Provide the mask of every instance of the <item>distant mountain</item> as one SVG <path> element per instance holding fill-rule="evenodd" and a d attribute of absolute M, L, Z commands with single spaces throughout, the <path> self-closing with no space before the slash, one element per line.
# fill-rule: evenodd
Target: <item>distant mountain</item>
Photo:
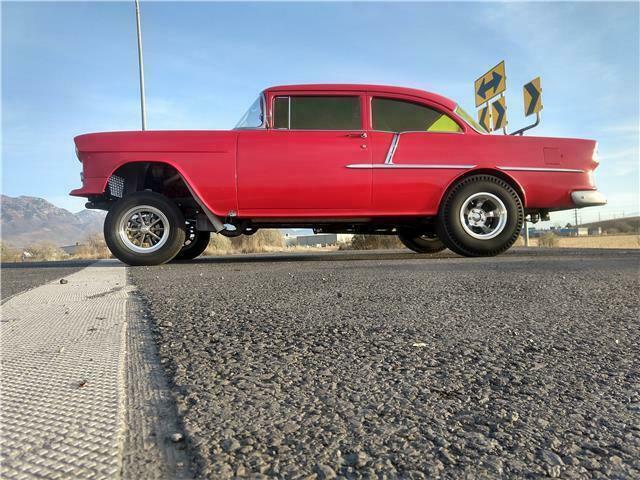
<path fill-rule="evenodd" d="M 24 196 L 12 197 L 1 195 L 1 219 L 0 223 L 2 241 L 13 247 L 23 247 L 37 243 L 45 242 L 57 246 L 73 245 L 77 242 L 82 243 L 88 235 L 101 232 L 106 212 L 94 210 L 84 210 L 74 214 L 64 209 L 60 208 L 41 198 Z"/>

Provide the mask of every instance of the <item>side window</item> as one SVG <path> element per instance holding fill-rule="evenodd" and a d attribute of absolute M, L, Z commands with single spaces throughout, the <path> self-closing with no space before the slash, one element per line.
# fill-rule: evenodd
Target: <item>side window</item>
<path fill-rule="evenodd" d="M 421 105 L 410 102 L 400 100 L 383 98 L 372 98 L 372 114 L 373 130 L 396 132 L 415 131 L 440 132 L 462 132 L 461 127 L 450 117 L 434 109 Z"/>
<path fill-rule="evenodd" d="M 361 119 L 360 96 L 286 96 L 284 97 L 276 97 L 274 101 L 274 128 L 278 129 L 287 128 L 294 130 L 358 130 L 362 128 Z"/>

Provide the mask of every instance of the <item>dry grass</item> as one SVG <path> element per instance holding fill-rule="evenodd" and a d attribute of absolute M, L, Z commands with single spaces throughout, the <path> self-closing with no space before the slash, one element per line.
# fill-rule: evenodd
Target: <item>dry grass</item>
<path fill-rule="evenodd" d="M 344 249 L 363 250 L 394 249 L 404 248 L 404 245 L 400 241 L 396 235 L 367 235 L 357 234 L 359 235 L 354 235 L 351 241 L 350 248 L 348 244 Z"/>
<path fill-rule="evenodd" d="M 88 237 L 78 250 L 79 251 L 70 257 L 74 259 L 103 259 L 111 257 L 111 253 L 106 244 L 102 235 L 98 234 L 93 234 Z"/>
<path fill-rule="evenodd" d="M 72 255 L 68 254 L 62 249 L 47 242 L 42 242 L 25 247 L 21 249 L 13 248 L 1 243 L 1 261 L 9 263 L 25 261 L 53 261 L 83 259 L 103 259 L 112 257 L 101 234 L 94 234 L 87 237 L 84 242 L 80 245 L 78 251 Z"/>
<path fill-rule="evenodd" d="M 23 250 L 31 255 L 28 258 L 29 261 L 56 261 L 68 259 L 70 258 L 68 254 L 61 249 L 48 242 L 43 242 L 28 246 Z"/>
<path fill-rule="evenodd" d="M 557 244 L 553 246 L 559 248 L 601 248 L 624 249 L 635 249 L 640 248 L 640 235 L 635 234 L 629 235 L 607 235 L 595 236 L 573 237 L 557 237 Z M 541 246 L 538 238 L 530 238 L 530 246 L 534 247 Z M 522 246 L 525 244 L 521 236 L 515 246 Z"/>
<path fill-rule="evenodd" d="M 546 232 L 538 238 L 538 246 L 543 247 L 551 248 L 553 247 L 557 247 L 559 243 L 559 237 L 551 232 Z"/>
<path fill-rule="evenodd" d="M 21 257 L 21 253 L 19 250 L 12 248 L 4 243 L 0 241 L 0 262 L 6 262 L 11 263 L 20 261 Z"/>
<path fill-rule="evenodd" d="M 254 234 L 249 236 L 243 235 L 237 237 L 231 238 L 218 234 L 213 234 L 204 255 L 225 255 L 241 253 L 259 253 L 285 251 L 286 249 L 284 238 L 278 230 L 272 229 L 260 230 Z"/>

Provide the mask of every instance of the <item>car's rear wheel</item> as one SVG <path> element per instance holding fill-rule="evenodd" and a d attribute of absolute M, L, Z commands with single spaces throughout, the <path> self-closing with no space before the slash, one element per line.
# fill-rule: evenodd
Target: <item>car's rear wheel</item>
<path fill-rule="evenodd" d="M 186 234 L 185 241 L 183 246 L 174 259 L 175 260 L 190 260 L 195 258 L 202 254 L 208 246 L 210 239 L 210 232 L 206 231 L 200 231 L 196 230 L 194 222 L 187 222 L 186 227 Z"/>
<path fill-rule="evenodd" d="M 437 253 L 447 248 L 440 239 L 435 231 L 420 231 L 411 229 L 409 230 L 401 230 L 398 232 L 398 236 L 401 242 L 408 248 L 413 251 L 419 253 L 428 254 Z"/>
<path fill-rule="evenodd" d="M 514 244 L 518 237 L 524 221 L 524 212 L 522 202 L 514 188 L 502 179 L 488 175 L 477 175 L 462 180 L 447 193 L 440 207 L 440 221 L 438 225 L 438 235 L 449 249 L 464 256 L 493 256 L 505 252 Z"/>
<path fill-rule="evenodd" d="M 126 264 L 134 266 L 145 265 L 157 265 L 165 263 L 173 259 L 183 247 L 185 240 L 185 221 L 182 213 L 176 204 L 166 197 L 154 192 L 145 191 L 130 194 L 117 201 L 110 209 L 104 222 L 104 234 L 107 245 L 114 256 Z"/>

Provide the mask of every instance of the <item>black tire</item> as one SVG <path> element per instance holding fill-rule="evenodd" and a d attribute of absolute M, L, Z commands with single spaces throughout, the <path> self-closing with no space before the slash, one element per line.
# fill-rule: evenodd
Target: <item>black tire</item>
<path fill-rule="evenodd" d="M 146 266 L 163 264 L 173 259 L 181 249 L 185 240 L 185 221 L 182 213 L 176 204 L 163 195 L 148 191 L 143 191 L 130 194 L 116 201 L 107 214 L 104 225 L 104 236 L 108 247 L 115 257 L 127 264 L 133 266 Z M 126 232 L 121 233 L 121 223 L 126 221 L 125 216 L 129 216 L 132 209 L 144 206 L 149 207 L 161 213 L 165 217 L 168 227 L 167 238 L 162 234 L 163 244 L 155 250 L 150 252 L 136 251 L 132 249 L 135 245 L 130 240 L 131 246 L 125 242 Z M 164 218 L 160 223 L 164 225 Z"/>
<path fill-rule="evenodd" d="M 515 242 L 520 234 L 524 219 L 524 212 L 522 202 L 517 192 L 506 182 L 499 178 L 488 175 L 476 175 L 464 179 L 453 187 L 445 196 L 440 206 L 439 221 L 437 231 L 440 238 L 449 249 L 461 255 L 470 257 L 487 256 L 494 256 L 502 253 L 509 249 Z M 487 226 L 488 230 L 494 227 L 494 232 L 485 235 L 496 235 L 492 238 L 476 238 L 466 230 L 471 230 L 476 236 L 485 234 L 481 227 L 471 226 L 466 222 L 466 227 L 461 223 L 461 208 L 475 195 L 489 194 L 485 203 L 499 205 L 492 197 L 496 197 L 504 204 L 504 210 L 500 210 L 507 213 L 503 228 L 498 227 L 500 220 L 495 218 L 488 219 L 492 224 Z M 492 207 L 481 204 L 480 209 L 485 210 Z M 464 218 L 471 219 L 471 213 Z M 471 201 L 470 205 L 477 205 Z"/>
<path fill-rule="evenodd" d="M 195 258 L 202 254 L 208 246 L 210 239 L 210 232 L 206 231 L 197 231 L 193 222 L 188 222 L 186 226 L 186 234 L 185 241 L 183 246 L 174 259 L 175 260 L 190 260 Z"/>
<path fill-rule="evenodd" d="M 434 231 L 420 232 L 416 230 L 399 230 L 398 235 L 401 242 L 409 249 L 417 253 L 426 254 L 430 254 L 437 253 L 447 248 L 446 245 L 442 242 Z"/>

